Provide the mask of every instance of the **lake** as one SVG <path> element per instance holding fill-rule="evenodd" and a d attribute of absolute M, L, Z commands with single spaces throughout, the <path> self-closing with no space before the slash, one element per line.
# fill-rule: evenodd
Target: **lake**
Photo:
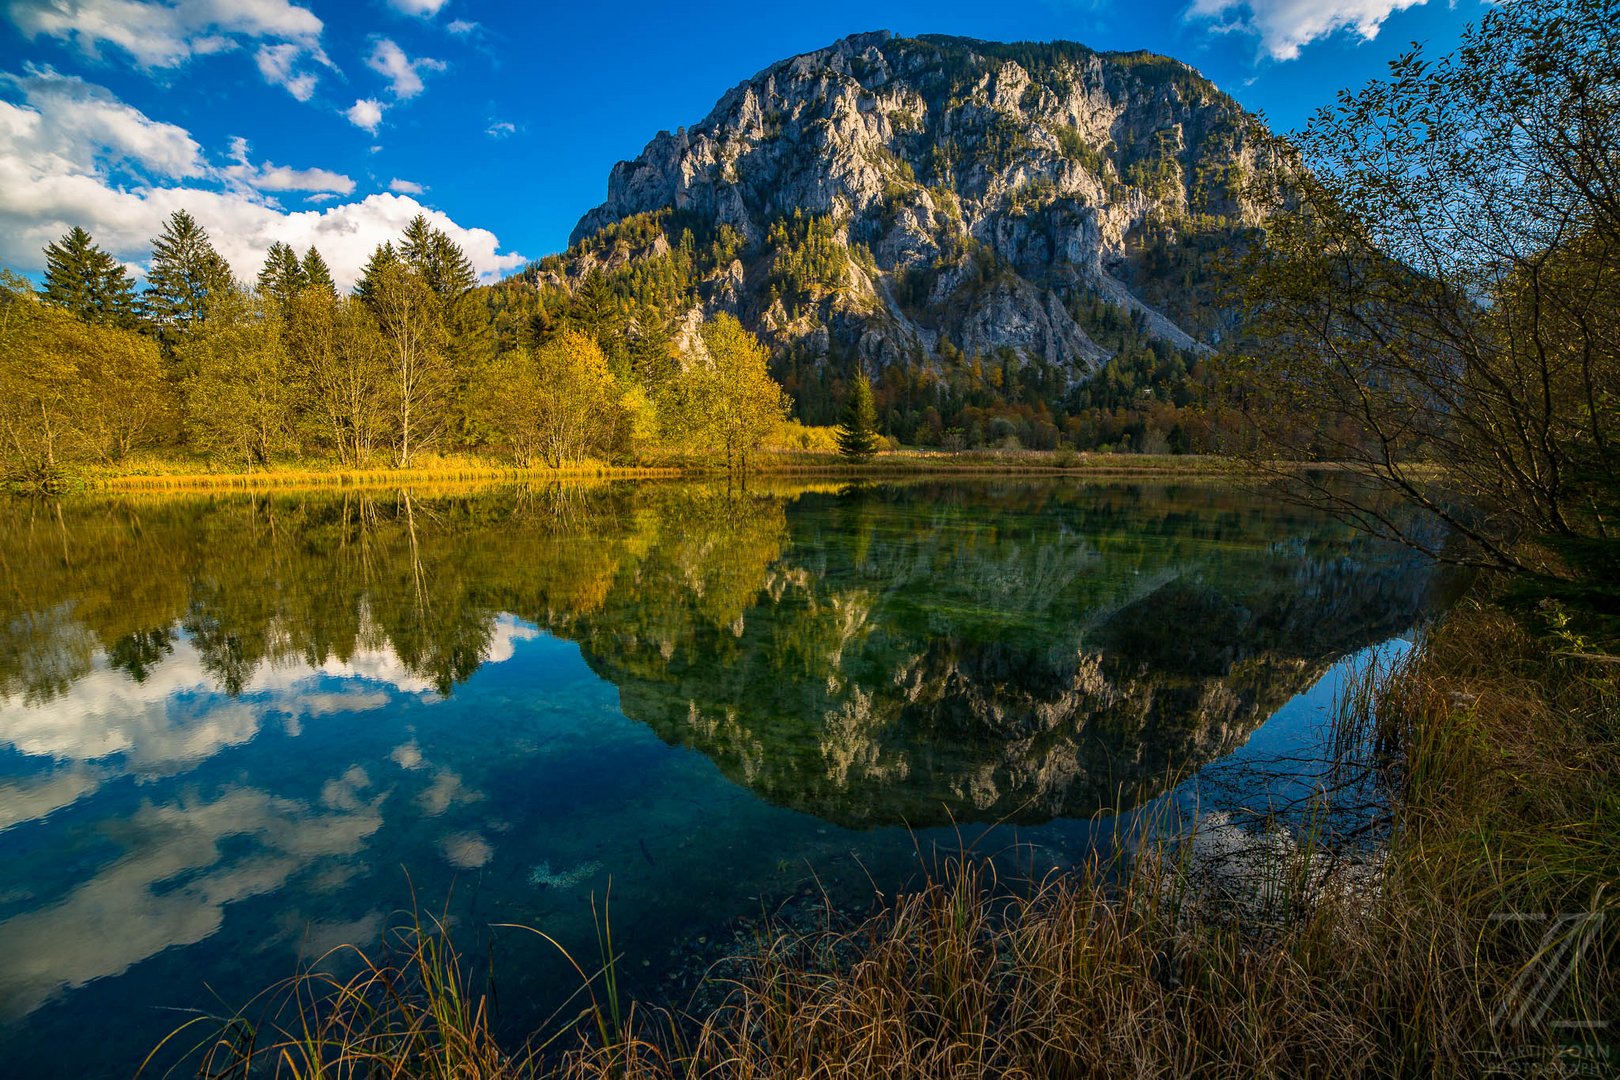
<path fill-rule="evenodd" d="M 227 1012 L 336 943 L 372 944 L 411 897 L 448 916 L 479 962 L 492 945 L 503 1028 L 530 1031 L 578 985 L 565 960 L 536 937 L 490 924 L 537 926 L 583 957 L 597 954 L 592 909 L 611 887 L 613 928 L 632 993 L 667 997 L 685 970 L 764 913 L 829 902 L 856 912 L 908 883 L 942 852 L 970 845 L 1045 873 L 1114 840 L 1116 817 L 1169 799 L 1261 813 L 1290 803 L 1320 779 L 1315 752 L 1336 686 L 1357 663 L 1394 650 L 1437 603 L 1429 564 L 1317 515 L 1217 483 L 984 480 L 861 487 L 612 483 L 541 488 L 105 498 L 0 502 L 0 1055 L 8 1076 L 128 1076 L 158 1039 L 198 1009 Z"/>

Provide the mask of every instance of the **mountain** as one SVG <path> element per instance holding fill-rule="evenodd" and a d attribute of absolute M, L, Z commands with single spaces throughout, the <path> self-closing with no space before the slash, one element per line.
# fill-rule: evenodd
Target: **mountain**
<path fill-rule="evenodd" d="M 636 159 L 613 167 L 606 202 L 583 215 L 567 252 L 530 267 L 522 281 L 543 293 L 573 296 L 594 278 L 629 304 L 632 327 L 670 333 L 687 348 L 703 315 L 730 311 L 774 345 L 781 373 L 807 421 L 831 420 L 830 383 L 858 363 L 876 374 L 890 371 L 887 425 L 900 408 L 921 415 L 902 387 L 931 379 L 964 397 L 981 381 L 1020 384 L 1004 400 L 1030 399 L 1061 413 L 1074 391 L 1115 360 L 1187 373 L 1234 327 L 1233 313 L 1218 304 L 1214 257 L 1249 236 L 1263 217 L 1241 190 L 1259 155 L 1244 110 L 1190 66 L 1148 53 L 1100 53 L 1070 42 L 1002 44 L 938 36 L 907 38 L 876 31 L 777 63 L 725 94 L 707 117 L 692 128 L 659 133 Z"/>

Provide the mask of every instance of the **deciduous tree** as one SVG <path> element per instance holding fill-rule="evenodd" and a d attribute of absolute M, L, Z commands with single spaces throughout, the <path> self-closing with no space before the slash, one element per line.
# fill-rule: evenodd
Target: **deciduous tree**
<path fill-rule="evenodd" d="M 390 371 L 386 360 L 389 353 L 372 314 L 359 298 L 339 298 L 325 289 L 313 286 L 307 287 L 284 308 L 286 343 L 308 397 L 304 403 L 309 432 L 317 442 L 330 447 L 343 465 L 362 465 L 387 435 L 390 416 Z"/>
<path fill-rule="evenodd" d="M 186 428 L 193 445 L 209 456 L 262 468 L 291 444 L 300 389 L 284 343 L 280 316 L 274 304 L 241 292 L 228 299 L 216 295 L 209 319 L 191 333 L 178 349 L 178 359 L 190 373 L 184 385 Z"/>
<path fill-rule="evenodd" d="M 395 466 L 407 467 L 416 453 L 433 444 L 445 425 L 447 398 L 452 382 L 445 354 L 445 337 L 441 299 L 414 268 L 399 260 L 390 260 L 381 248 L 371 261 L 377 269 L 367 274 L 364 301 L 376 319 L 384 343 L 389 372 L 391 427 Z"/>
<path fill-rule="evenodd" d="M 563 332 L 535 350 L 518 349 L 502 354 L 481 378 L 478 393 L 481 417 L 515 461 L 526 466 L 542 461 L 555 468 L 577 462 L 608 446 L 619 431 L 622 394 L 593 338 L 574 332 Z"/>
<path fill-rule="evenodd" d="M 1434 62 L 1415 48 L 1392 65 L 1391 77 L 1350 94 L 1317 116 L 1295 150 L 1276 141 L 1270 246 L 1256 253 L 1250 296 L 1252 349 L 1230 367 L 1234 389 L 1267 439 L 1263 454 L 1337 461 L 1371 485 L 1280 469 L 1294 493 L 1344 513 L 1366 526 L 1456 560 L 1515 570 L 1560 571 L 1553 552 L 1610 538 L 1620 473 L 1620 153 L 1620 7 L 1612 0 L 1519 0 L 1490 9 L 1455 54 Z M 1398 494 L 1419 515 L 1393 516 L 1368 491 Z"/>

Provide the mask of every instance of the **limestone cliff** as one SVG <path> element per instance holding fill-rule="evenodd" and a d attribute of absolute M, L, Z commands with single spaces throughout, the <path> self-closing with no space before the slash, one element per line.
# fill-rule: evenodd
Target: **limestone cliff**
<path fill-rule="evenodd" d="M 776 63 L 725 94 L 707 117 L 691 128 L 657 134 L 638 158 L 614 166 L 605 202 L 581 218 L 566 256 L 548 261 L 537 271 L 555 283 L 574 283 L 595 267 L 617 272 L 701 248 L 677 291 L 685 311 L 731 310 L 780 348 L 857 357 L 870 366 L 953 355 L 990 356 L 1004 349 L 1059 368 L 1067 379 L 1083 378 L 1111 356 L 1098 314 L 1129 318 L 1139 330 L 1192 354 L 1206 351 L 1233 323 L 1210 287 L 1213 254 L 1259 225 L 1259 213 L 1241 191 L 1258 153 L 1239 105 L 1184 63 L 1145 53 L 1098 53 L 1074 43 L 999 44 L 944 37 L 903 38 L 879 32 L 852 36 L 823 49 Z"/>

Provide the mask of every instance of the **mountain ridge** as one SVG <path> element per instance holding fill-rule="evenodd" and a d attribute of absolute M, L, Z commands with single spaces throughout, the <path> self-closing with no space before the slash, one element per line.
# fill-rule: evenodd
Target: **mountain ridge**
<path fill-rule="evenodd" d="M 540 290 L 573 295 L 594 272 L 606 276 L 636 325 L 670 333 L 685 350 L 701 353 L 694 331 L 704 317 L 728 311 L 769 342 L 806 418 L 827 423 L 839 380 L 856 366 L 946 382 L 989 362 L 1014 369 L 1049 416 L 1057 419 L 1074 391 L 1126 351 L 1184 373 L 1198 365 L 1236 324 L 1236 314 L 1214 301 L 1214 259 L 1257 233 L 1265 214 L 1244 195 L 1244 182 L 1265 151 L 1251 135 L 1254 118 L 1189 64 L 1143 51 L 1102 53 L 1075 42 L 999 43 L 938 35 L 911 38 L 870 30 L 770 65 L 726 91 L 698 124 L 656 134 L 638 156 L 612 167 L 605 202 L 582 215 L 565 253 L 535 263 L 524 277 Z"/>

